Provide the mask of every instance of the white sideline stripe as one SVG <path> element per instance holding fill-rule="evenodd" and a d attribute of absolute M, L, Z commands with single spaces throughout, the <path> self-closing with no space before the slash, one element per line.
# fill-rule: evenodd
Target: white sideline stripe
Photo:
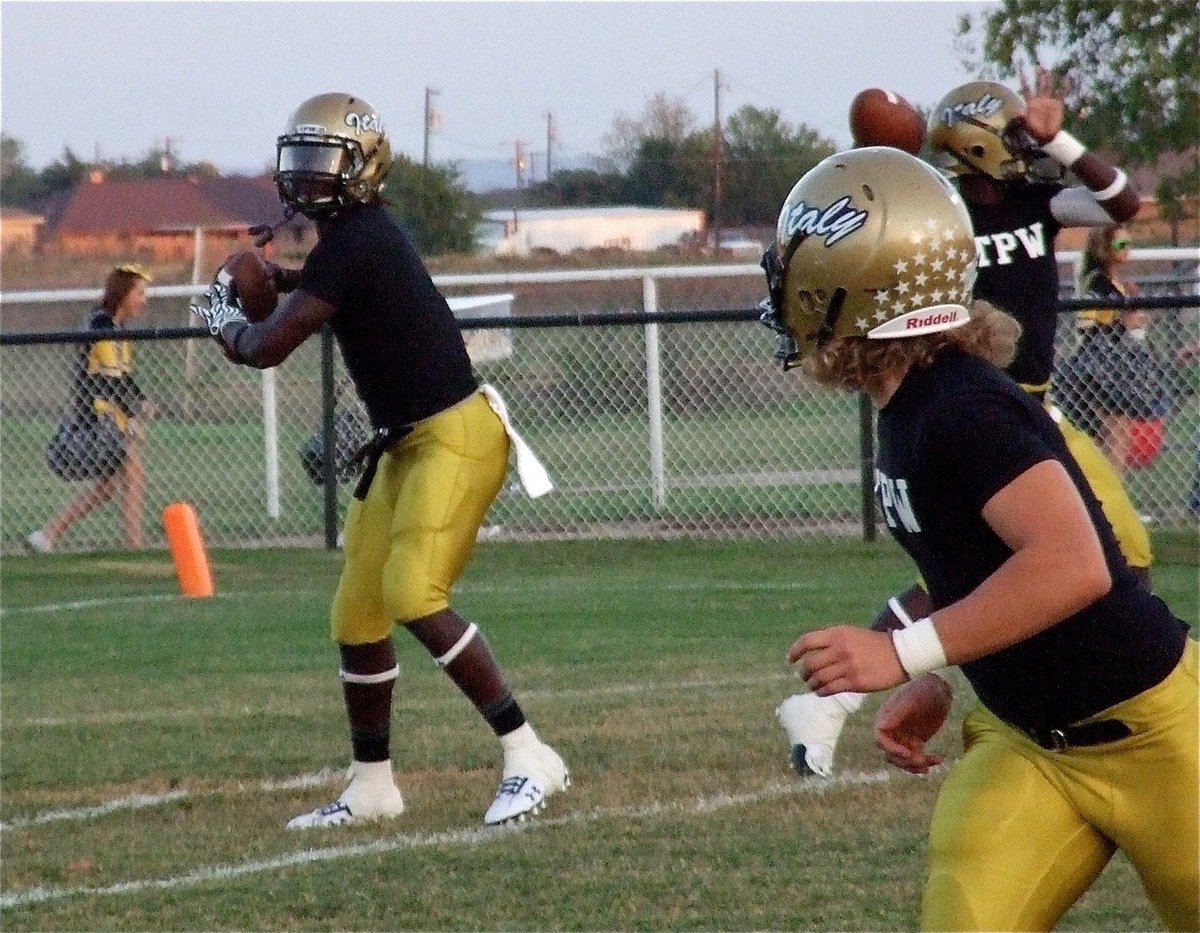
<path fill-rule="evenodd" d="M 106 725 L 135 722 L 177 722 L 202 717 L 209 720 L 220 718 L 229 719 L 251 714 L 260 715 L 266 712 L 278 715 L 289 715 L 296 710 L 265 710 L 261 708 L 243 708 L 225 711 L 207 708 L 123 713 L 116 712 L 76 717 L 40 717 L 6 723 L 8 728 L 51 728 L 82 725 Z M 597 696 L 636 695 L 676 690 L 715 689 L 738 686 L 750 686 L 787 679 L 795 679 L 797 675 L 789 671 L 769 675 L 717 680 L 688 681 L 668 683 L 648 682 L 610 685 L 601 687 L 560 690 L 521 690 L 521 696 L 542 699 L 566 699 Z M 456 696 L 442 701 L 427 701 L 408 705 L 409 710 L 441 706 L 458 702 Z"/>
<path fill-rule="evenodd" d="M 112 597 L 18 607 L 0 607 L 0 617 L 23 615 L 56 613 L 111 606 L 173 601 L 179 601 L 186 598 L 179 594 L 149 594 L 140 596 Z M 215 598 L 229 598 L 236 594 L 215 594 Z"/>
<path fill-rule="evenodd" d="M 212 796 L 222 793 L 222 789 L 214 788 L 210 790 L 192 791 L 184 789 L 155 794 L 135 794 L 113 799 L 97 805 L 48 811 L 34 816 L 16 818 L 0 823 L 0 832 L 59 821 L 92 819 L 122 810 L 133 810 L 163 805 L 178 800 L 199 796 Z M 257 792 L 293 789 L 324 785 L 346 775 L 345 769 L 323 769 L 318 772 L 282 779 L 257 782 L 251 789 Z"/>
<path fill-rule="evenodd" d="M 816 584 L 802 582 L 748 583 L 733 581 L 720 582 L 670 583 L 644 582 L 614 583 L 592 580 L 570 579 L 518 585 L 462 584 L 455 589 L 460 594 L 524 593 L 547 590 L 561 590 L 565 587 L 584 589 L 602 588 L 606 590 L 684 592 L 709 590 L 742 591 L 806 590 L 815 588 Z M 107 597 L 66 602 L 14 607 L 0 607 L 0 617 L 54 613 L 144 603 L 189 601 L 194 598 L 177 594 L 148 594 L 139 596 Z M 278 598 L 278 593 L 263 591 L 217 593 L 211 598 L 222 599 L 262 597 Z M 317 595 L 326 591 L 310 590 L 290 590 L 290 595 Z M 332 599 L 332 587 L 328 593 Z"/>
<path fill-rule="evenodd" d="M 786 784 L 772 784 L 758 790 L 739 793 L 723 793 L 691 800 L 654 803 L 646 806 L 600 809 L 500 827 L 466 828 L 427 834 L 407 834 L 360 844 L 308 849 L 274 858 L 198 868 L 186 873 L 165 878 L 132 880 L 101 887 L 30 888 L 0 895 L 0 909 L 79 896 L 115 895 L 152 890 L 169 890 L 214 881 L 265 873 L 295 866 L 443 845 L 470 848 L 517 833 L 534 832 L 552 827 L 591 823 L 611 819 L 644 819 L 664 814 L 701 815 L 796 794 L 821 794 L 846 786 L 858 786 L 889 783 L 892 775 L 887 771 L 849 773 L 831 778 L 808 778 Z"/>
<path fill-rule="evenodd" d="M 114 606 L 163 602 L 195 602 L 196 598 L 174 593 L 166 594 L 146 594 L 138 596 L 106 597 L 84 600 L 15 607 L 0 607 L 0 617 L 49 614 Z M 222 600 L 251 598 L 266 596 L 277 598 L 279 594 L 262 591 L 247 591 L 245 592 L 220 592 L 209 598 Z M 313 590 L 289 590 L 289 595 L 313 595 L 320 591 Z"/>

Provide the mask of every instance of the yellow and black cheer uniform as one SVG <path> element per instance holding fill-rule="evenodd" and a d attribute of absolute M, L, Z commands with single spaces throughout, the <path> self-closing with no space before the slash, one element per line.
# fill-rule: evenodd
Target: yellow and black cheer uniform
<path fill-rule="evenodd" d="M 1147 568 L 1154 562 L 1149 535 L 1111 463 L 1090 436 L 1070 423 L 1047 398 L 1055 363 L 1055 337 L 1058 320 L 1058 272 L 1053 240 L 1062 227 L 1050 209 L 1050 200 L 1065 188 L 1060 183 L 1005 182 L 1005 197 L 995 205 L 965 201 L 973 223 L 979 268 L 973 296 L 987 301 L 1016 318 L 1024 328 L 1009 373 L 1022 387 L 1044 401 L 1100 502 L 1131 567 Z"/>
<path fill-rule="evenodd" d="M 80 364 L 76 373 L 72 396 L 77 415 L 110 416 L 123 432 L 145 396 L 133 377 L 133 357 L 130 343 L 126 340 L 103 338 L 94 335 L 112 332 L 115 338 L 119 328 L 106 310 L 98 306 L 90 311 L 84 324 L 92 342 L 80 349 Z"/>
<path fill-rule="evenodd" d="M 1125 297 L 1125 290 L 1100 268 L 1095 268 L 1088 273 L 1082 284 L 1081 292 L 1085 297 L 1100 299 Z M 1113 326 L 1119 321 L 1119 312 L 1113 308 L 1091 308 L 1078 311 L 1076 315 L 1076 328 L 1085 335 L 1099 327 Z"/>
<path fill-rule="evenodd" d="M 1135 866 L 1155 910 L 1169 928 L 1195 930 L 1199 922 L 1197 644 L 1167 606 L 1137 583 L 1078 464 L 1043 406 L 992 365 L 956 350 L 945 350 L 929 368 L 913 369 L 879 415 L 878 489 L 890 531 L 917 565 L 935 607 L 946 607 L 974 590 L 1012 555 L 981 515 L 985 503 L 1025 471 L 1048 458 L 1062 462 L 1087 506 L 1113 580 L 1112 591 L 1081 611 L 1026 640 L 961 666 L 980 700 L 964 724 L 965 750 L 940 790 L 930 832 L 929 873 L 922 908 L 923 930 L 1049 930 L 1121 848 Z"/>
<path fill-rule="evenodd" d="M 348 372 L 377 432 L 385 432 L 383 453 L 371 464 L 349 508 L 344 537 L 345 564 L 331 610 L 332 637 L 342 644 L 366 644 L 389 637 L 395 623 L 407 623 L 448 608 L 450 588 L 471 555 L 482 520 L 501 487 L 507 470 L 509 441 L 503 425 L 480 391 L 457 323 L 444 297 L 437 291 L 405 230 L 379 205 L 349 207 L 322 224 L 320 239 L 303 265 L 298 288 L 336 307 L 331 323 Z"/>

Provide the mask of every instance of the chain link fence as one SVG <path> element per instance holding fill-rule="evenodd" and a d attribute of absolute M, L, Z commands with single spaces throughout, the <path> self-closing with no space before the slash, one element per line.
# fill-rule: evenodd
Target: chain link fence
<path fill-rule="evenodd" d="M 795 373 L 784 374 L 772 357 L 773 339 L 751 310 L 763 292 L 757 265 L 438 277 L 462 321 L 476 370 L 503 393 L 519 429 L 545 463 L 558 488 L 538 501 L 525 497 L 512 474 L 481 534 L 495 538 L 875 536 L 877 525 L 871 494 L 871 411 L 862 399 L 813 387 Z M 143 441 L 145 547 L 165 547 L 161 510 L 176 500 L 194 504 L 210 547 L 333 546 L 352 488 L 350 480 L 326 485 L 311 452 L 343 431 L 348 448 L 357 401 L 331 341 L 313 338 L 275 370 L 263 372 L 230 365 L 188 318 L 187 299 L 199 286 L 152 287 L 150 306 L 132 332 L 136 380 L 158 409 Z M 3 470 L 0 546 L 5 554 L 23 551 L 28 534 L 94 481 L 64 482 L 47 468 L 46 445 L 66 410 L 77 345 L 73 335 L 98 293 L 4 294 L 0 368 L 0 456 Z M 1183 363 L 1179 352 L 1197 341 L 1196 251 L 1156 250 L 1131 260 L 1149 281 L 1142 294 L 1181 294 L 1152 312 L 1146 345 L 1162 363 L 1156 418 L 1158 435 L 1152 454 L 1127 463 L 1126 480 L 1137 507 L 1154 527 L 1193 527 L 1200 507 L 1193 497 L 1200 443 L 1196 366 Z M 70 528 L 55 549 L 82 552 L 125 548 L 120 503 L 113 500 Z M 1072 312 L 1060 320 L 1060 357 L 1069 360 L 1079 341 Z"/>

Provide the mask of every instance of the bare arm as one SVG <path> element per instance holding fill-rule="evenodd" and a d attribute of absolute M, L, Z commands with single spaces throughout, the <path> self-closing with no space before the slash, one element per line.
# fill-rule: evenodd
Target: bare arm
<path fill-rule="evenodd" d="M 1056 460 L 1045 460 L 1029 468 L 992 496 L 982 509 L 983 518 L 1013 554 L 967 596 L 930 616 L 947 664 L 960 664 L 988 655 L 1037 634 L 1094 602 L 1110 590 L 1112 582 L 1098 538 L 1085 505 L 1064 467 Z M 908 679 L 889 634 L 846 625 L 807 633 L 790 646 L 788 659 L 798 664 L 810 688 L 824 696 L 845 691 L 872 692 L 893 687 Z"/>
<path fill-rule="evenodd" d="M 1064 467 L 1056 460 L 1045 460 L 1031 467 L 994 495 L 983 507 L 983 519 L 1014 553 L 967 597 L 933 614 L 934 623 L 949 661 L 956 664 L 979 658 L 1026 639 L 1090 605 L 1109 591 L 1112 581 L 1090 515 Z"/>
<path fill-rule="evenodd" d="M 332 317 L 336 307 L 298 288 L 291 293 L 271 315 L 261 322 L 252 324 L 230 324 L 223 328 L 221 335 L 222 341 L 231 351 L 231 358 L 240 363 L 261 369 L 270 368 L 279 364 Z"/>
<path fill-rule="evenodd" d="M 1050 203 L 1057 219 L 1066 226 L 1094 226 L 1127 221 L 1136 215 L 1140 208 L 1140 197 L 1123 172 L 1093 152 L 1089 151 L 1062 130 L 1065 109 L 1063 100 L 1069 90 L 1069 84 L 1056 85 L 1050 71 L 1038 67 L 1032 90 L 1022 74 L 1022 90 L 1026 98 L 1026 112 L 1020 119 L 1032 137 L 1046 148 L 1047 153 L 1073 172 L 1087 187 L 1087 194 L 1077 189 L 1068 189 Z M 1091 200 L 1093 206 L 1090 212 L 1083 198 Z M 1070 142 L 1055 144 L 1064 137 Z M 1072 191 L 1076 192 L 1074 196 L 1061 197 Z M 1095 211 L 1097 205 L 1103 213 Z"/>

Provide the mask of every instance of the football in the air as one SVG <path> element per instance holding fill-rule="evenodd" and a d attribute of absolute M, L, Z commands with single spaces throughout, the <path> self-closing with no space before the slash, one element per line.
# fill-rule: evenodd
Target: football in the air
<path fill-rule="evenodd" d="M 218 275 L 219 280 L 227 279 L 234 284 L 244 312 L 249 320 L 255 322 L 263 320 L 274 311 L 278 300 L 278 292 L 263 258 L 254 250 L 243 250 L 233 254 L 225 260 Z"/>
<path fill-rule="evenodd" d="M 896 93 L 879 88 L 868 88 L 858 93 L 852 101 L 849 113 L 850 128 L 856 147 L 877 146 L 890 146 L 915 155 L 919 153 L 925 138 L 925 121 L 913 105 Z"/>

